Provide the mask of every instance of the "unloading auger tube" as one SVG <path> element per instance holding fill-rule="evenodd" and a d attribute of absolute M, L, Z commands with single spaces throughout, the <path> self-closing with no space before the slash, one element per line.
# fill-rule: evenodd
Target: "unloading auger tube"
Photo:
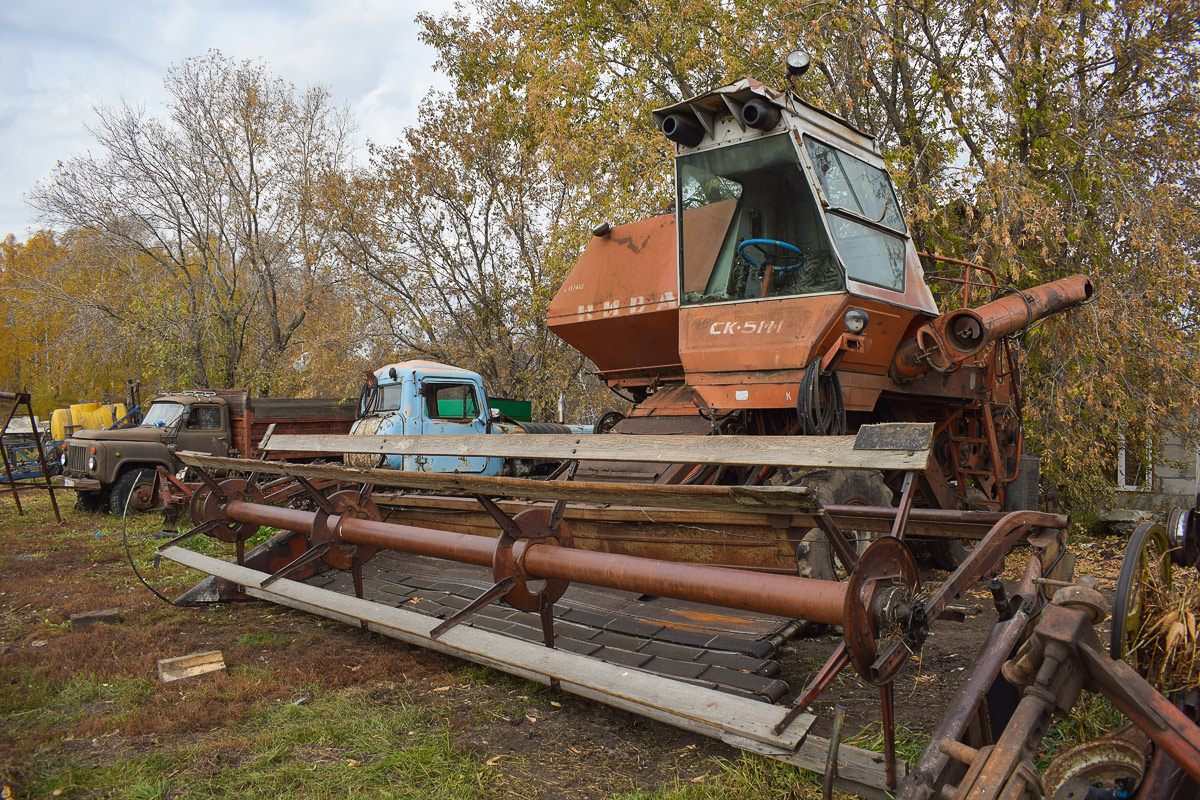
<path fill-rule="evenodd" d="M 238 564 L 242 564 L 243 542 L 264 525 L 306 536 L 308 551 L 260 582 L 267 585 L 316 560 L 352 572 L 356 596 L 363 597 L 362 566 L 380 547 L 492 568 L 495 586 L 430 632 L 435 639 L 487 604 L 502 597 L 519 610 L 540 612 L 545 646 L 554 648 L 553 607 L 571 581 L 843 626 L 844 640 L 775 729 L 781 733 L 847 664 L 880 690 L 890 787 L 895 787 L 893 679 L 929 634 L 929 624 L 943 615 L 952 600 L 997 568 L 1006 551 L 1036 528 L 1060 530 L 1066 522 L 1058 515 L 1020 510 L 1003 516 L 957 569 L 928 599 L 922 600 L 915 561 L 900 537 L 888 535 L 874 542 L 854 560 L 846 583 L 756 572 L 750 581 L 742 570 L 632 556 L 576 550 L 563 518 L 564 502 L 529 509 L 510 517 L 487 496 L 474 496 L 502 528 L 498 539 L 384 522 L 371 496 L 372 484 L 324 496 L 299 476 L 296 480 L 318 507 L 313 511 L 264 505 L 255 487 L 256 478 L 216 480 L 202 476 L 213 491 L 193 529 L 162 546 L 161 550 L 199 533 L 237 544 Z M 539 589 L 530 588 L 530 581 L 544 581 Z"/>
<path fill-rule="evenodd" d="M 994 341 L 1013 334 L 1041 319 L 1084 302 L 1093 295 L 1093 285 L 1087 276 L 1079 274 L 1024 290 L 1020 290 L 978 307 L 957 309 L 940 316 L 920 328 L 914 336 L 901 344 L 894 357 L 890 373 L 898 381 L 913 380 L 930 371 L 948 372 L 969 360 Z"/>

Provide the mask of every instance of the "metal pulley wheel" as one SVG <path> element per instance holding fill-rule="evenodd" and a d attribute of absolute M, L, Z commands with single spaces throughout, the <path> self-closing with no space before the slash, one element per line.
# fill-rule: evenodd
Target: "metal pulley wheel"
<path fill-rule="evenodd" d="M 554 522 L 551 509 L 538 507 L 521 512 L 511 519 L 522 534 L 519 539 L 504 528 L 498 537 L 493 563 L 493 577 L 498 583 L 511 578 L 515 583 L 505 596 L 509 604 L 522 611 L 536 612 L 560 599 L 570 583 L 563 579 L 548 579 L 541 582 L 541 588 L 530 587 L 530 578 L 523 566 L 525 547 L 534 543 L 573 548 L 574 542 L 569 530 L 561 520 Z M 523 542 L 524 546 L 516 547 Z"/>
<path fill-rule="evenodd" d="M 210 490 L 201 496 L 199 492 L 193 498 L 193 508 L 199 503 L 200 519 L 204 521 L 220 521 L 210 533 L 214 538 L 229 543 L 244 542 L 256 533 L 260 526 L 255 523 L 242 523 L 229 521 L 225 515 L 225 508 L 228 503 L 235 501 L 258 504 L 264 503 L 264 499 L 260 488 L 256 485 L 247 486 L 247 480 L 240 478 L 226 478 L 219 483 L 220 493 Z M 198 518 L 194 517 L 192 522 L 196 522 Z"/>
<path fill-rule="evenodd" d="M 904 609 L 913 605 L 920 586 L 915 560 L 906 545 L 898 538 L 885 536 L 872 543 L 859 558 L 857 567 L 849 578 L 845 597 L 843 631 L 850 661 L 861 678 L 874 685 L 880 685 L 891 681 L 907 659 L 900 660 L 880 670 L 876 660 L 882 650 L 881 643 L 894 642 L 903 634 L 899 625 L 885 626 L 878 623 L 878 619 L 900 619 L 908 616 Z"/>
<path fill-rule="evenodd" d="M 1047 768 L 1041 779 L 1044 800 L 1084 800 L 1092 795 L 1091 789 L 1124 790 L 1132 797 L 1144 774 L 1145 755 L 1140 748 L 1127 740 L 1108 737 L 1077 745 L 1057 756 Z"/>
<path fill-rule="evenodd" d="M 316 510 L 309 539 L 310 548 L 329 545 L 320 558 L 329 566 L 342 570 L 350 570 L 356 558 L 361 564 L 367 561 L 378 551 L 377 547 L 347 543 L 340 533 L 345 520 L 354 519 L 378 521 L 382 518 L 378 506 L 369 498 L 360 497 L 360 492 L 352 490 L 341 490 L 330 495 L 327 499 L 327 507 Z M 335 525 L 331 527 L 328 520 L 332 517 L 338 517 Z"/>
<path fill-rule="evenodd" d="M 1171 571 L 1170 545 L 1164 528 L 1158 524 L 1146 522 L 1139 525 L 1130 539 L 1119 573 L 1113 605 L 1110 647 L 1110 656 L 1115 659 L 1126 659 L 1137 642 L 1148 593 L 1167 589 L 1170 585 Z"/>

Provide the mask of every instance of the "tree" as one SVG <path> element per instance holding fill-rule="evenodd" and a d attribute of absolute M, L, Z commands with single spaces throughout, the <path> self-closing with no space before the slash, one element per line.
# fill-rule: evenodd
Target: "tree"
<path fill-rule="evenodd" d="M 579 381 L 585 360 L 546 330 L 545 309 L 573 263 L 573 255 L 586 231 L 576 223 L 584 211 L 579 201 L 588 197 L 584 183 L 558 169 L 541 147 L 506 124 L 483 102 L 464 103 L 435 94 L 424 103 L 420 123 L 396 146 L 374 147 L 371 168 L 341 187 L 335 204 L 340 213 L 340 254 L 357 271 L 352 280 L 358 304 L 371 313 L 369 340 L 402 357 L 423 357 L 474 369 L 482 375 L 489 390 L 534 399 L 538 415 L 552 415 L 560 391 L 572 397 L 572 406 L 596 386 Z"/>
<path fill-rule="evenodd" d="M 1010 286 L 1021 287 L 1082 271 L 1094 276 L 1098 299 L 1080 312 L 1050 320 L 1028 333 L 1026 412 L 1030 442 L 1046 454 L 1049 471 L 1079 508 L 1105 495 L 1106 448 L 1124 425 L 1147 426 L 1152 437 L 1171 432 L 1187 434 L 1200 409 L 1195 313 L 1200 274 L 1200 215 L 1195 207 L 1200 146 L 1200 9 L 1174 0 L 1058 3 L 1041 0 L 903 0 L 897 3 L 748 3 L 743 0 L 481 0 L 469 11 L 423 20 L 426 41 L 436 47 L 461 99 L 482 98 L 529 137 L 547 144 L 561 168 L 583 175 L 594 164 L 591 196 L 599 208 L 616 198 L 619 217 L 638 217 L 665 197 L 669 150 L 649 125 L 648 110 L 747 74 L 783 87 L 782 56 L 795 43 L 814 54 L 814 71 L 795 86 L 803 97 L 876 134 L 896 176 L 916 242 L 923 249 L 986 261 Z"/>
<path fill-rule="evenodd" d="M 318 192 L 332 174 L 348 168 L 351 124 L 347 111 L 333 107 L 328 91 L 317 86 L 300 93 L 256 62 L 235 62 L 213 51 L 170 68 L 165 83 L 169 95 L 167 119 L 150 118 L 128 106 L 98 109 L 92 133 L 101 152 L 61 162 L 50 178 L 36 186 L 29 200 L 51 226 L 76 233 L 88 246 L 68 249 L 61 270 L 92 270 L 92 286 L 64 288 L 53 275 L 25 276 L 34 296 L 49 304 L 71 304 L 108 327 L 111 337 L 146 341 L 151 370 L 174 377 L 173 386 L 230 386 L 241 383 L 269 393 L 287 372 L 289 350 L 316 302 L 336 282 L 328 216 L 318 212 Z"/>

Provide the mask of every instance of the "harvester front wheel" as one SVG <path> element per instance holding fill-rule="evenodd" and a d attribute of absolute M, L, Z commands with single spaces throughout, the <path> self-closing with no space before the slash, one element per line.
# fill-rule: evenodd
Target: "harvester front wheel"
<path fill-rule="evenodd" d="M 879 472 L 867 470 L 826 470 L 804 473 L 798 470 L 783 468 L 765 482 L 769 485 L 807 486 L 822 506 L 835 505 L 852 505 L 890 507 L 892 503 L 892 492 Z M 797 552 L 798 571 L 801 576 L 817 578 L 842 580 L 847 576 L 834 557 L 823 533 L 814 527 L 806 535 Z M 843 529 L 843 533 L 856 553 L 860 553 L 872 542 L 872 532 Z"/>

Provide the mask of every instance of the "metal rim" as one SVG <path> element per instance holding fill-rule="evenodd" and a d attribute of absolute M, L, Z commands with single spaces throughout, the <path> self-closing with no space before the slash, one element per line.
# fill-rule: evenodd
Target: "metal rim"
<path fill-rule="evenodd" d="M 1138 526 L 1128 544 L 1118 577 L 1113 607 L 1110 646 L 1110 656 L 1115 659 L 1125 659 L 1134 645 L 1140 628 L 1145 588 L 1151 564 L 1157 563 L 1157 579 L 1164 587 L 1170 585 L 1171 547 L 1163 527 L 1155 523 L 1146 522 Z M 1153 551 L 1153 558 L 1147 557 Z"/>
<path fill-rule="evenodd" d="M 225 507 L 229 502 L 236 501 L 259 504 L 263 503 L 263 494 L 257 485 L 251 487 L 247 491 L 247 480 L 240 478 L 229 478 L 219 482 L 220 493 L 208 491 L 201 500 L 201 516 L 205 521 L 225 519 Z M 260 526 L 254 523 L 223 522 L 212 531 L 211 536 L 227 543 L 234 543 L 247 540 L 257 532 Z"/>
<path fill-rule="evenodd" d="M 920 583 L 915 560 L 906 545 L 896 537 L 884 536 L 872 543 L 861 555 L 856 568 L 849 578 L 844 604 L 844 619 L 843 630 L 849 658 L 860 677 L 877 686 L 891 681 L 903 662 L 887 672 L 878 674 L 872 669 L 879 652 L 877 641 L 880 637 L 875 611 L 877 598 L 883 597 L 882 592 L 890 588 L 900 588 L 910 596 L 916 596 Z"/>
<path fill-rule="evenodd" d="M 360 492 L 353 490 L 341 490 L 330 495 L 327 499 L 328 509 L 318 509 L 313 523 L 309 541 L 310 548 L 329 543 L 329 549 L 320 557 L 326 564 L 340 570 L 350 569 L 356 557 L 362 564 L 374 556 L 378 547 L 345 543 L 341 536 L 341 526 L 348 519 L 381 520 L 381 513 L 372 499 L 360 500 Z M 328 526 L 327 521 L 332 516 L 340 517 L 333 530 Z"/>
<path fill-rule="evenodd" d="M 493 559 L 493 578 L 498 583 L 509 578 L 514 578 L 514 585 L 505 596 L 508 603 L 519 610 L 535 612 L 557 601 L 567 589 L 569 581 L 561 579 L 546 579 L 540 592 L 532 592 L 527 585 L 527 575 L 523 566 L 524 547 L 519 551 L 514 548 L 518 542 L 549 544 L 553 541 L 560 547 L 574 548 L 573 539 L 567 526 L 560 520 L 552 529 L 549 525 L 552 510 L 545 508 L 533 508 L 520 513 L 513 517 L 513 521 L 521 531 L 522 538 L 518 540 L 506 530 L 502 530 L 498 539 Z"/>

